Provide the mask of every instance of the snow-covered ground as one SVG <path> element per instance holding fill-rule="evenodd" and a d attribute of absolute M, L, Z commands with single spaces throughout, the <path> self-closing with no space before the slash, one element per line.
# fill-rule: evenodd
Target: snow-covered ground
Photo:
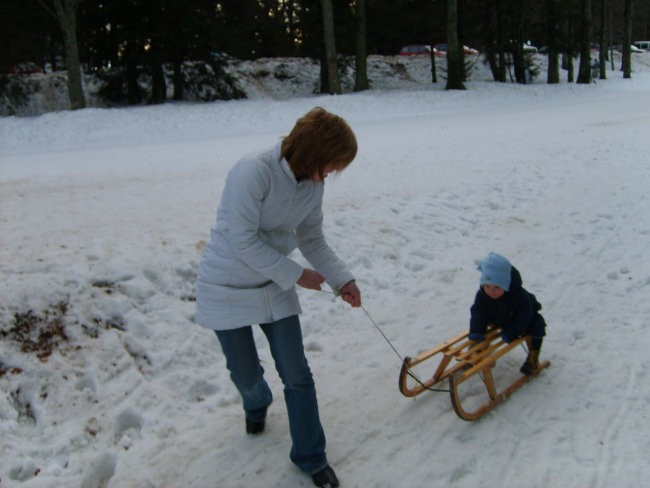
<path fill-rule="evenodd" d="M 91 109 L 0 121 L 0 487 L 291 487 L 312 485 L 288 460 L 290 442 L 282 389 L 264 339 L 258 342 L 275 398 L 263 436 L 246 437 L 238 394 L 230 381 L 215 336 L 192 323 L 195 273 L 228 169 L 244 152 L 273 145 L 308 110 L 318 104 L 347 118 L 357 134 L 361 151 L 345 173 L 327 179 L 324 226 L 330 242 L 358 278 L 366 309 L 401 355 L 413 355 L 465 330 L 479 276 L 473 261 L 494 250 L 508 256 L 522 273 L 525 286 L 541 300 L 549 327 L 542 355 L 553 363 L 538 378 L 478 422 L 466 423 L 455 417 L 447 393 L 430 393 L 408 400 L 397 389 L 400 360 L 362 310 L 352 309 L 328 294 L 301 290 L 305 342 L 317 386 L 330 459 L 344 487 L 647 487 L 650 443 L 650 163 L 650 72 L 639 70 L 627 81 L 616 72 L 591 86 L 473 82 L 461 93 L 426 84 L 337 96 L 316 96 L 116 109 Z M 517 349 L 502 365 L 504 377 L 515 374 L 526 353 Z M 56 333 L 37 342 L 34 329 L 45 324 Z"/>

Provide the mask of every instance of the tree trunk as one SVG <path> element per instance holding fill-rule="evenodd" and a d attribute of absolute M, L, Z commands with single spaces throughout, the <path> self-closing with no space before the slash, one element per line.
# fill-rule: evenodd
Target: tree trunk
<path fill-rule="evenodd" d="M 430 47 L 431 45 L 429 56 L 430 56 L 431 68 L 431 80 L 433 84 L 437 83 L 437 74 L 436 61 L 435 50 L 434 46 L 435 46 L 437 40 L 433 37 L 430 42 Z"/>
<path fill-rule="evenodd" d="M 522 84 L 526 84 L 526 72 L 523 48 L 526 39 L 524 39 L 524 0 L 517 0 L 516 5 L 515 21 L 516 23 L 516 32 L 514 37 L 513 58 L 513 62 L 516 82 Z"/>
<path fill-rule="evenodd" d="M 176 60 L 174 63 L 173 86 L 173 100 L 179 101 L 183 99 L 184 85 L 184 78 L 182 70 L 182 66 L 183 64 L 181 60 Z"/>
<path fill-rule="evenodd" d="M 129 42 L 126 46 L 125 51 L 126 72 L 127 90 L 127 99 L 129 105 L 136 105 L 141 103 L 142 99 L 138 82 L 138 66 L 136 52 L 136 48 L 133 42 Z"/>
<path fill-rule="evenodd" d="M 152 104 L 161 104 L 166 102 L 166 84 L 160 49 L 160 40 L 153 38 L 150 42 L 150 47 L 146 54 L 148 64 L 151 70 L 151 91 L 149 101 Z"/>
<path fill-rule="evenodd" d="M 80 0 L 52 0 L 51 3 L 45 0 L 40 0 L 41 5 L 57 19 L 63 33 L 65 62 L 67 73 L 67 83 L 70 105 L 70 109 L 75 110 L 85 108 L 86 104 L 82 83 L 81 65 L 78 45 L 77 32 L 77 11 Z"/>
<path fill-rule="evenodd" d="M 485 2 L 485 12 L 484 16 L 486 24 L 484 29 L 485 37 L 485 55 L 493 77 L 495 82 L 501 82 L 505 81 L 505 71 L 502 70 L 502 66 L 497 60 L 497 50 L 503 47 L 500 44 L 501 34 L 499 31 L 500 26 L 498 13 L 499 5 L 499 1 L 497 0 L 495 4 L 497 12 L 496 23 L 496 29 L 494 28 L 495 22 L 494 23 L 495 16 L 492 7 L 492 2 L 488 1 Z"/>
<path fill-rule="evenodd" d="M 459 58 L 458 21 L 457 0 L 447 0 L 447 42 L 448 46 L 447 55 L 447 79 L 446 90 L 454 89 L 463 90 L 466 88 L 462 81 L 460 67 L 458 66 Z"/>
<path fill-rule="evenodd" d="M 355 82 L 354 91 L 361 91 L 369 89 L 367 69 L 367 50 L 366 27 L 366 4 L 365 0 L 357 0 L 355 9 L 356 27 L 355 75 Z"/>
<path fill-rule="evenodd" d="M 632 42 L 631 36 L 632 30 L 632 22 L 633 0 L 625 0 L 624 21 L 623 50 L 622 68 L 623 72 L 623 79 L 631 79 L 631 51 L 630 47 Z"/>
<path fill-rule="evenodd" d="M 497 76 L 498 68 L 495 53 L 494 44 L 493 19 L 492 6 L 491 2 L 487 1 L 484 4 L 485 9 L 484 13 L 485 25 L 484 31 L 485 37 L 485 56 L 492 74 L 494 81 L 499 81 Z"/>
<path fill-rule="evenodd" d="M 499 60 L 499 82 L 506 82 L 506 71 L 507 67 L 505 47 L 504 36 L 504 15 L 501 0 L 496 0 L 497 37 L 497 49 Z"/>
<path fill-rule="evenodd" d="M 590 47 L 592 34 L 591 17 L 592 13 L 591 4 L 591 0 L 581 0 L 581 29 L 580 52 L 580 62 L 577 83 L 582 84 L 588 84 L 592 82 L 591 69 L 591 64 Z"/>
<path fill-rule="evenodd" d="M 328 71 L 327 58 L 325 52 L 324 46 L 323 44 L 320 54 L 320 93 L 329 93 L 329 80 Z"/>
<path fill-rule="evenodd" d="M 547 0 L 547 22 L 548 48 L 548 61 L 547 84 L 557 84 L 560 80 L 560 74 L 558 48 L 557 39 L 559 35 L 559 17 L 557 0 Z"/>
<path fill-rule="evenodd" d="M 613 43 L 614 45 L 613 26 L 613 16 L 610 8 L 609 17 L 609 50 L 610 68 L 613 72 L 615 68 L 614 61 L 614 48 Z"/>
<path fill-rule="evenodd" d="M 605 38 L 606 24 L 607 10 L 606 8 L 607 4 L 607 0 L 601 0 L 600 17 L 600 27 L 601 27 L 599 39 L 599 79 L 606 80 L 606 75 L 607 48 Z"/>
<path fill-rule="evenodd" d="M 337 57 L 334 32 L 333 9 L 331 0 L 321 0 L 323 19 L 323 30 L 328 80 L 328 92 L 331 94 L 341 94 L 341 84 L 338 69 Z"/>
<path fill-rule="evenodd" d="M 572 45 L 570 42 L 565 46 L 565 51 L 562 58 L 562 66 L 567 72 L 567 82 L 572 83 L 574 80 L 574 55 Z M 573 39 L 573 23 L 571 18 L 567 18 L 566 25 L 566 39 Z"/>
<path fill-rule="evenodd" d="M 433 49 L 434 43 L 432 43 L 431 46 L 430 56 L 431 66 L 431 79 L 432 83 L 437 83 L 436 61 L 435 57 L 434 48 Z"/>
<path fill-rule="evenodd" d="M 495 82 L 499 82 L 499 67 L 497 64 L 497 59 L 492 45 L 488 44 L 486 47 L 486 53 L 485 53 L 488 64 L 494 80 Z"/>
<path fill-rule="evenodd" d="M 462 24 L 459 20 L 463 18 L 463 0 L 457 0 L 457 15 L 458 23 L 457 21 L 458 41 L 458 67 L 461 81 L 463 82 L 467 81 L 467 77 L 465 65 L 464 40 L 462 28 Z"/>
<path fill-rule="evenodd" d="M 574 80 L 574 66 L 573 57 L 572 53 L 565 53 L 565 59 L 567 74 L 567 82 L 572 83 Z"/>
<path fill-rule="evenodd" d="M 166 102 L 166 83 L 162 64 L 158 55 L 155 55 L 151 61 L 152 77 L 152 82 L 151 103 L 156 104 L 161 104 Z"/>

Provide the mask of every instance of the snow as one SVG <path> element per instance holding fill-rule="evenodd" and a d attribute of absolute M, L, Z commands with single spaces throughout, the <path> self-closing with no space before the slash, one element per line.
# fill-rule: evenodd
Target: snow
<path fill-rule="evenodd" d="M 300 289 L 304 340 L 316 382 L 330 460 L 344 487 L 639 487 L 648 485 L 650 440 L 650 249 L 650 165 L 650 69 L 640 69 L 627 81 L 616 72 L 590 86 L 469 82 L 467 91 L 451 92 L 426 84 L 333 96 L 260 97 L 239 101 L 50 113 L 35 118 L 0 118 L 0 371 L 0 487 L 221 487 L 311 486 L 311 480 L 290 463 L 288 425 L 281 387 L 265 339 L 255 332 L 275 401 L 269 412 L 267 431 L 257 438 L 246 437 L 239 397 L 230 381 L 215 335 L 192 323 L 195 274 L 229 167 L 244 153 L 272 145 L 308 110 L 318 104 L 347 118 L 359 138 L 359 157 L 344 173 L 327 179 L 324 209 L 327 240 L 357 276 L 367 314 L 325 294 Z M 374 320 L 401 356 L 414 355 L 465 330 L 479 277 L 473 262 L 491 250 L 507 255 L 522 273 L 525 286 L 541 300 L 549 327 L 542 354 L 552 365 L 536 379 L 476 423 L 463 422 L 454 414 L 447 393 L 429 392 L 408 400 L 396 389 L 401 361 L 370 320 Z M 15 320 L 63 325 L 66 338 L 54 337 L 50 356 L 21 351 L 15 332 Z M 503 377 L 517 370 L 526 353 L 518 348 L 502 363 Z"/>

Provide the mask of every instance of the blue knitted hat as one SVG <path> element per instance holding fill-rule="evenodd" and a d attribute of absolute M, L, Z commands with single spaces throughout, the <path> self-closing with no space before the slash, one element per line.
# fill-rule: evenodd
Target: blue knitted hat
<path fill-rule="evenodd" d="M 481 277 L 480 282 L 481 286 L 487 284 L 497 285 L 507 291 L 509 290 L 511 279 L 511 272 L 512 266 L 508 259 L 496 253 L 491 252 L 479 263 L 478 268 L 481 273 Z"/>

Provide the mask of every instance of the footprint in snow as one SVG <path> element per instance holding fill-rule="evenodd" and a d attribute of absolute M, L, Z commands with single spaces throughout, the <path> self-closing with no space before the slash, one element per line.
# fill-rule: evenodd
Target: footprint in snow
<path fill-rule="evenodd" d="M 116 444 L 121 443 L 126 448 L 130 447 L 130 439 L 135 436 L 139 437 L 141 429 L 144 423 L 143 417 L 131 409 L 128 409 L 123 411 L 117 416 L 114 428 L 114 440 Z"/>
<path fill-rule="evenodd" d="M 117 463 L 116 455 L 109 453 L 104 453 L 91 462 L 84 471 L 84 477 L 80 488 L 106 488 L 110 480 L 114 475 Z"/>

